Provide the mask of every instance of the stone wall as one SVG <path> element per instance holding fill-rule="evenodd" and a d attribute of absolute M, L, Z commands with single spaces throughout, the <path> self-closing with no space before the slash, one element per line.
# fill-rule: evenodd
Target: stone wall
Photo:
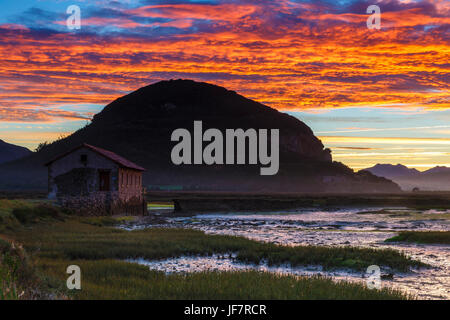
<path fill-rule="evenodd" d="M 98 170 L 93 168 L 75 168 L 68 172 L 60 175 L 54 178 L 54 182 L 56 194 L 56 197 L 59 198 L 62 196 L 87 196 L 93 192 L 97 192 L 99 188 Z"/>
<path fill-rule="evenodd" d="M 112 201 L 115 195 L 111 192 L 96 192 L 89 195 L 80 196 L 76 196 L 64 195 L 58 197 L 58 202 L 64 207 L 68 208 L 77 215 L 86 216 L 105 216 L 112 215 L 113 202 Z"/>
<path fill-rule="evenodd" d="M 119 199 L 118 192 L 101 192 L 99 191 L 86 196 L 61 196 L 58 200 L 61 205 L 68 208 L 77 215 L 84 216 L 100 216 L 123 215 L 146 215 L 147 213 L 146 202 L 140 199 L 135 198 L 125 202 Z"/>
<path fill-rule="evenodd" d="M 140 215 L 147 214 L 146 203 L 142 195 L 142 173 L 138 171 L 120 168 L 116 163 L 98 154 L 87 148 L 81 148 L 49 164 L 49 196 L 56 198 L 61 205 L 68 208 L 72 211 L 79 215 L 86 216 L 125 215 Z M 110 182 L 109 180 L 110 191 L 100 191 L 99 182 L 99 170 L 106 170 L 110 172 Z M 82 154 L 87 161 L 82 161 Z"/>
<path fill-rule="evenodd" d="M 91 168 L 76 168 L 54 178 L 54 184 L 56 188 L 56 198 L 60 204 L 74 212 L 78 215 L 87 216 L 129 215 L 142 215 L 147 213 L 146 206 L 141 193 L 136 192 L 128 194 L 128 197 L 124 198 L 117 188 L 112 187 L 111 191 L 99 191 L 99 174 L 97 169 Z M 117 171 L 111 171 L 111 180 L 117 180 L 118 176 Z"/>

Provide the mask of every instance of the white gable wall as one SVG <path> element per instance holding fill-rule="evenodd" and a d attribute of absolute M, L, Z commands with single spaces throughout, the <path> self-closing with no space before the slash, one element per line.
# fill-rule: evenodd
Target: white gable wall
<path fill-rule="evenodd" d="M 113 181 L 111 181 L 112 184 L 116 184 L 117 182 L 116 178 L 119 166 L 113 161 L 85 147 L 82 147 L 56 160 L 48 166 L 49 182 L 49 197 L 52 198 L 57 193 L 56 186 L 53 179 L 58 176 L 69 172 L 75 168 L 90 168 L 110 170 L 116 175 L 112 174 Z M 87 161 L 85 166 L 81 161 L 81 155 L 87 155 Z M 116 185 L 110 186 L 116 190 Z"/>
<path fill-rule="evenodd" d="M 51 174 L 53 178 L 57 176 L 68 172 L 75 168 L 81 168 L 85 167 L 89 168 L 106 169 L 113 170 L 119 167 L 116 163 L 106 157 L 102 156 L 88 148 L 82 147 L 53 162 L 50 166 L 51 168 Z M 80 160 L 83 154 L 87 154 L 87 165 L 85 166 Z"/>

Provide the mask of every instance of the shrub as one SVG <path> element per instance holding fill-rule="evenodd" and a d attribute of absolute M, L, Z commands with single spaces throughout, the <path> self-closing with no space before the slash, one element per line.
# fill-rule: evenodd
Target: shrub
<path fill-rule="evenodd" d="M 57 207 L 45 204 L 41 204 L 34 207 L 29 207 L 17 208 L 13 209 L 12 214 L 20 223 L 24 224 L 28 224 L 32 223 L 37 222 L 42 219 L 59 219 L 59 220 L 63 218 L 63 214 L 61 210 Z"/>
<path fill-rule="evenodd" d="M 14 208 L 12 212 L 13 216 L 21 223 L 23 224 L 27 224 L 31 222 L 35 221 L 36 215 L 35 217 L 34 209 L 32 208 Z"/>
<path fill-rule="evenodd" d="M 407 242 L 429 244 L 450 244 L 450 231 L 405 231 L 398 234 L 400 235 L 385 240 L 385 242 Z"/>

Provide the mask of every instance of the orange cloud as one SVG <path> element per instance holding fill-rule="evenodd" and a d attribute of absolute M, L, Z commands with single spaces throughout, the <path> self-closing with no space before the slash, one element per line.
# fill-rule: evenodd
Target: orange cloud
<path fill-rule="evenodd" d="M 445 109 L 450 107 L 450 90 L 449 77 L 450 45 L 444 29 L 449 23 L 449 17 L 444 15 L 447 5 L 434 1 L 438 15 L 418 8 L 382 13 L 382 30 L 368 30 L 365 26 L 366 13 L 328 13 L 316 4 L 295 4 L 282 0 L 279 5 L 237 4 L 172 4 L 147 6 L 122 11 L 125 17 L 88 17 L 81 25 L 88 27 L 111 25 L 127 29 L 126 31 L 104 36 L 93 31 L 84 33 L 50 32 L 0 25 L 0 106 L 4 109 L 1 122 L 32 118 L 29 108 L 41 110 L 58 105 L 78 103 L 105 104 L 126 93 L 155 81 L 171 78 L 187 78 L 215 83 L 236 91 L 248 97 L 282 110 L 291 110 L 352 107 L 402 107 L 409 110 L 418 108 Z M 63 113 L 33 117 L 38 120 L 54 117 L 78 117 Z M 158 22 L 145 23 L 134 18 L 159 18 Z M 439 26 L 426 31 L 423 26 L 427 24 Z M 131 33 L 142 28 L 147 31 L 137 35 Z M 174 32 L 173 27 L 181 29 Z"/>
<path fill-rule="evenodd" d="M 258 7 L 254 5 L 224 4 L 217 5 L 203 4 L 202 5 L 196 4 L 170 4 L 166 5 L 154 5 L 144 6 L 136 9 L 126 10 L 125 13 L 141 17 L 161 18 L 180 19 L 194 19 L 217 20 L 222 20 L 226 21 L 235 20 L 254 13 Z"/>

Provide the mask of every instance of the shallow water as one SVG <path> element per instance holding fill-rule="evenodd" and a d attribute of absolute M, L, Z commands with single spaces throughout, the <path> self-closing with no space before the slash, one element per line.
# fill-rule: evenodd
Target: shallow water
<path fill-rule="evenodd" d="M 431 265 L 431 269 L 414 270 L 409 273 L 395 273 L 393 280 L 382 280 L 382 285 L 398 288 L 422 299 L 450 299 L 450 245 L 384 244 L 385 239 L 395 236 L 397 232 L 410 230 L 421 231 L 450 231 L 450 221 L 446 218 L 450 210 L 437 211 L 433 210 L 423 211 L 409 210 L 402 208 L 390 208 L 391 214 L 357 214 L 362 211 L 376 211 L 382 208 L 348 208 L 346 209 L 324 210 L 316 209 L 281 212 L 261 213 L 205 214 L 188 217 L 168 218 L 164 224 L 154 225 L 139 224 L 129 227 L 129 229 L 165 226 L 199 229 L 212 234 L 222 234 L 242 236 L 255 240 L 295 246 L 300 245 L 353 246 L 379 248 L 393 248 L 404 252 L 413 258 Z M 364 281 L 364 274 L 343 270 L 324 272 L 318 267 L 292 268 L 288 266 L 272 267 L 263 264 L 258 266 L 246 265 L 237 262 L 231 257 L 212 256 L 207 258 L 197 257 L 184 257 L 159 261 L 134 261 L 147 265 L 153 269 L 168 272 L 191 272 L 209 270 L 238 270 L 250 268 L 267 271 L 300 275 L 320 274 L 332 277 L 337 280 Z M 382 269 L 382 273 L 390 271 Z"/>

